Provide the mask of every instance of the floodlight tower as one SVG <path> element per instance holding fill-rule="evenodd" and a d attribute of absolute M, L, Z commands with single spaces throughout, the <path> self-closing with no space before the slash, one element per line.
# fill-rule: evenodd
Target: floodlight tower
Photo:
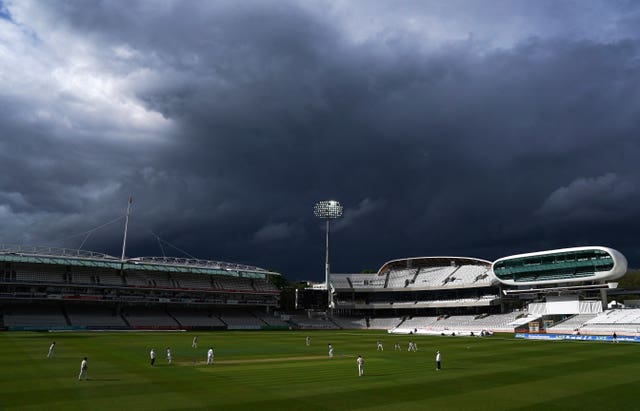
<path fill-rule="evenodd" d="M 317 202 L 314 206 L 314 215 L 318 218 L 325 219 L 326 223 L 326 248 L 325 271 L 325 282 L 327 289 L 328 312 L 332 309 L 332 297 L 329 280 L 330 271 L 329 256 L 329 245 L 330 219 L 336 219 L 342 216 L 343 207 L 337 200 L 330 200 L 328 201 L 323 201 Z"/>

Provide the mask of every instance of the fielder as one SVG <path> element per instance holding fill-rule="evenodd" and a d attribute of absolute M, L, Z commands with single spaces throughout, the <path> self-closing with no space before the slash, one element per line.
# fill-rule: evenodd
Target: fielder
<path fill-rule="evenodd" d="M 150 365 L 153 366 L 155 362 L 156 356 L 154 349 L 151 349 L 150 354 Z"/>
<path fill-rule="evenodd" d="M 172 362 L 172 355 L 170 347 L 167 347 L 166 352 L 168 364 L 171 364 Z"/>
<path fill-rule="evenodd" d="M 50 346 L 47 356 L 47 358 L 53 358 L 55 355 L 55 348 L 56 344 L 54 340 Z"/>
<path fill-rule="evenodd" d="M 364 361 L 361 355 L 359 355 L 356 361 L 357 362 L 358 372 L 359 377 L 363 376 L 364 372 L 363 367 L 364 365 Z"/>
<path fill-rule="evenodd" d="M 384 349 L 381 341 L 379 339 L 377 342 L 377 350 L 380 351 L 384 351 Z"/>
<path fill-rule="evenodd" d="M 210 347 L 207 353 L 207 365 L 209 365 L 213 364 L 214 360 L 214 351 L 212 347 Z"/>
<path fill-rule="evenodd" d="M 334 354 L 334 349 L 332 345 L 333 344 L 328 344 L 329 351 L 328 354 L 330 358 L 333 358 Z"/>
<path fill-rule="evenodd" d="M 198 338 L 197 334 L 196 336 L 194 336 L 192 343 L 192 348 L 197 348 Z"/>
<path fill-rule="evenodd" d="M 78 375 L 78 380 L 80 380 L 84 378 L 86 380 L 88 380 L 87 371 L 88 370 L 87 357 L 84 357 L 81 363 L 81 367 L 79 377 Z"/>

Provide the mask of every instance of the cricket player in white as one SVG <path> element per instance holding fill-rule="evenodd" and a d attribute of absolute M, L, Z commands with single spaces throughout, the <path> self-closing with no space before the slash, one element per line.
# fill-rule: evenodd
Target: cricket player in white
<path fill-rule="evenodd" d="M 329 351 L 328 353 L 330 358 L 333 358 L 334 354 L 334 349 L 332 345 L 330 344 L 328 344 Z"/>
<path fill-rule="evenodd" d="M 207 363 L 208 365 L 213 364 L 214 358 L 214 351 L 212 347 L 210 347 L 207 353 Z"/>
<path fill-rule="evenodd" d="M 440 351 L 437 351 L 436 356 L 436 370 L 439 371 L 441 370 L 441 355 Z"/>
<path fill-rule="evenodd" d="M 394 346 L 394 350 L 397 351 L 401 351 L 401 347 L 399 343 L 396 342 Z"/>
<path fill-rule="evenodd" d="M 87 361 L 87 357 L 84 357 L 81 363 L 81 367 L 79 377 L 78 375 L 78 380 L 81 380 L 83 377 L 86 381 L 88 378 L 87 374 L 88 366 Z"/>
<path fill-rule="evenodd" d="M 166 352 L 168 364 L 171 364 L 172 362 L 172 355 L 170 347 L 167 347 Z"/>
<path fill-rule="evenodd" d="M 379 339 L 377 342 L 377 350 L 383 351 L 384 349 L 381 341 Z"/>
<path fill-rule="evenodd" d="M 198 338 L 198 336 L 194 336 L 192 344 L 192 348 L 197 348 Z"/>
<path fill-rule="evenodd" d="M 363 368 L 364 364 L 364 361 L 361 355 L 359 355 L 357 359 L 358 373 L 359 376 L 363 376 L 364 372 Z"/>
<path fill-rule="evenodd" d="M 53 358 L 55 355 L 55 346 L 56 344 L 54 340 L 50 346 L 47 356 L 47 358 Z"/>
<path fill-rule="evenodd" d="M 156 355 L 154 349 L 151 349 L 150 354 L 150 355 L 151 363 L 150 361 L 151 366 L 154 366 Z"/>
<path fill-rule="evenodd" d="M 408 347 L 408 351 L 412 351 L 415 352 L 417 351 L 417 347 L 415 343 L 412 341 L 410 341 Z"/>
<path fill-rule="evenodd" d="M 312 337 L 308 336 L 306 338 L 306 346 L 310 346 L 311 342 L 311 338 Z"/>

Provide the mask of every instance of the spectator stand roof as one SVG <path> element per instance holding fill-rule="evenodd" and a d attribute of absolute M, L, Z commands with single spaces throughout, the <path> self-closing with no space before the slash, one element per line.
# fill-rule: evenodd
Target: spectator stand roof
<path fill-rule="evenodd" d="M 61 265 L 130 270 L 142 270 L 167 272 L 205 274 L 212 275 L 222 275 L 242 277 L 264 278 L 269 274 L 280 275 L 262 268 L 248 265 L 190 258 L 162 257 L 139 257 L 122 260 L 109 255 L 90 251 L 51 247 L 12 245 L 0 245 L 0 261 L 37 264 Z"/>

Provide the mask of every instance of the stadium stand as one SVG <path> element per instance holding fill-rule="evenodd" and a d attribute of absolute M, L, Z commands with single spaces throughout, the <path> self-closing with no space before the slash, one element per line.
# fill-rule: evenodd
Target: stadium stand
<path fill-rule="evenodd" d="M 125 309 L 124 314 L 124 318 L 131 327 L 138 328 L 179 328 L 179 325 L 176 320 L 169 315 L 166 311 L 158 307 L 144 307 L 132 306 Z"/>
<path fill-rule="evenodd" d="M 114 309 L 102 306 L 70 305 L 66 310 L 67 316 L 72 326 L 82 326 L 91 328 L 120 329 L 127 328 L 127 325 L 121 316 L 116 313 Z"/>
<path fill-rule="evenodd" d="M 388 276 L 388 280 L 386 288 L 402 288 L 406 287 L 413 282 L 419 269 L 410 268 L 406 269 L 400 269 L 394 269 L 389 272 Z"/>
<path fill-rule="evenodd" d="M 489 261 L 464 257 L 423 257 L 394 260 L 384 264 L 376 274 L 331 274 L 332 314 L 325 316 L 297 313 L 287 317 L 271 314 L 279 305 L 280 292 L 269 280 L 269 276 L 277 274 L 253 266 L 204 260 L 149 257 L 121 260 L 110 256 L 78 250 L 8 247 L 0 245 L 0 292 L 1 324 L 10 329 L 139 328 L 257 329 L 261 328 L 382 329 L 404 332 L 455 334 L 485 331 L 544 330 L 556 333 L 576 332 L 605 335 L 615 332 L 622 334 L 640 334 L 640 310 L 614 310 L 602 312 L 602 302 L 598 294 L 609 285 L 603 281 L 619 278 L 626 269 L 626 260 L 617 251 L 602 247 L 584 247 L 526 254 L 502 259 L 496 267 L 502 277 L 502 284 L 496 279 Z M 513 311 L 526 305 L 529 311 Z M 578 270 L 574 276 L 568 272 L 569 268 Z M 318 300 L 326 305 L 327 300 L 326 295 Z M 599 281 L 582 281 L 585 277 Z M 572 284 L 564 284 L 569 277 Z"/>
<path fill-rule="evenodd" d="M 303 315 L 290 315 L 290 321 L 296 328 L 305 329 L 336 329 L 341 328 L 329 319 L 324 317 L 311 317 Z"/>
<path fill-rule="evenodd" d="M 287 328 L 291 325 L 289 323 L 284 321 L 278 316 L 272 315 L 262 312 L 252 311 L 252 314 L 257 318 L 264 322 L 267 326 L 272 327 L 283 328 Z"/>
<path fill-rule="evenodd" d="M 60 307 L 48 305 L 43 306 L 39 305 L 12 305 L 4 308 L 3 313 L 3 321 L 6 327 L 24 327 L 25 329 L 36 328 L 41 328 L 41 327 L 54 329 L 67 326 L 69 325 Z"/>
<path fill-rule="evenodd" d="M 391 317 L 387 318 L 369 318 L 369 328 L 374 329 L 383 329 L 387 330 L 393 328 L 398 325 L 402 321 L 402 317 Z"/>
<path fill-rule="evenodd" d="M 517 312 L 501 314 L 463 315 L 459 316 L 453 315 L 445 315 L 433 317 L 415 317 L 405 320 L 402 324 L 391 330 L 391 332 L 405 334 L 412 332 L 419 334 L 443 334 L 447 335 L 456 334 L 463 334 L 468 335 L 473 332 L 476 335 L 481 335 L 483 331 L 498 332 L 513 332 L 514 328 L 509 324 L 520 314 Z"/>
<path fill-rule="evenodd" d="M 343 329 L 367 329 L 367 322 L 365 318 L 361 318 L 339 317 L 333 318 L 333 322 Z"/>
<path fill-rule="evenodd" d="M 177 288 L 190 289 L 209 289 L 213 287 L 212 278 L 199 275 L 181 273 L 174 275 L 174 280 Z M 223 289 L 220 286 L 219 289 Z"/>
<path fill-rule="evenodd" d="M 620 335 L 640 335 L 640 309 L 612 309 L 604 312 L 587 321 L 579 330 L 581 334 L 610 335 L 615 332 Z"/>
<path fill-rule="evenodd" d="M 193 328 L 224 328 L 225 324 L 217 317 L 211 315 L 205 308 L 190 308 L 177 307 L 169 309 L 169 313 L 182 327 Z"/>
<path fill-rule="evenodd" d="M 0 245 L 0 306 L 4 314 L 1 320 L 11 329 L 25 328 L 32 329 L 94 327 L 115 328 L 125 327 L 142 328 L 207 327 L 212 328 L 226 327 L 225 323 L 208 311 L 213 307 L 246 313 L 250 311 L 267 312 L 278 306 L 280 291 L 268 281 L 270 277 L 280 275 L 260 268 L 246 265 L 203 260 L 165 257 L 146 257 L 121 260 L 107 255 L 79 250 Z M 52 300 L 61 301 L 53 312 L 69 309 L 69 319 L 51 314 L 49 306 Z M 267 324 L 250 314 L 245 325 Z M 170 315 L 170 311 L 176 311 L 184 325 Z M 199 320 L 193 317 L 194 312 L 206 316 Z M 275 318 L 271 323 L 283 326 Z M 123 313 L 120 319 L 112 313 Z M 29 306 L 29 312 L 22 312 Z M 81 307 L 88 307 L 84 313 Z"/>
<path fill-rule="evenodd" d="M 588 321 L 594 319 L 598 314 L 577 314 L 572 316 L 571 316 L 564 320 L 556 323 L 552 326 L 547 328 L 547 332 L 551 333 L 568 334 L 573 334 L 579 332 L 580 328 L 584 326 Z"/>
<path fill-rule="evenodd" d="M 228 329 L 259 329 L 265 326 L 265 322 L 256 317 L 250 312 L 242 310 L 228 309 L 215 309 L 214 314 L 226 324 Z"/>

